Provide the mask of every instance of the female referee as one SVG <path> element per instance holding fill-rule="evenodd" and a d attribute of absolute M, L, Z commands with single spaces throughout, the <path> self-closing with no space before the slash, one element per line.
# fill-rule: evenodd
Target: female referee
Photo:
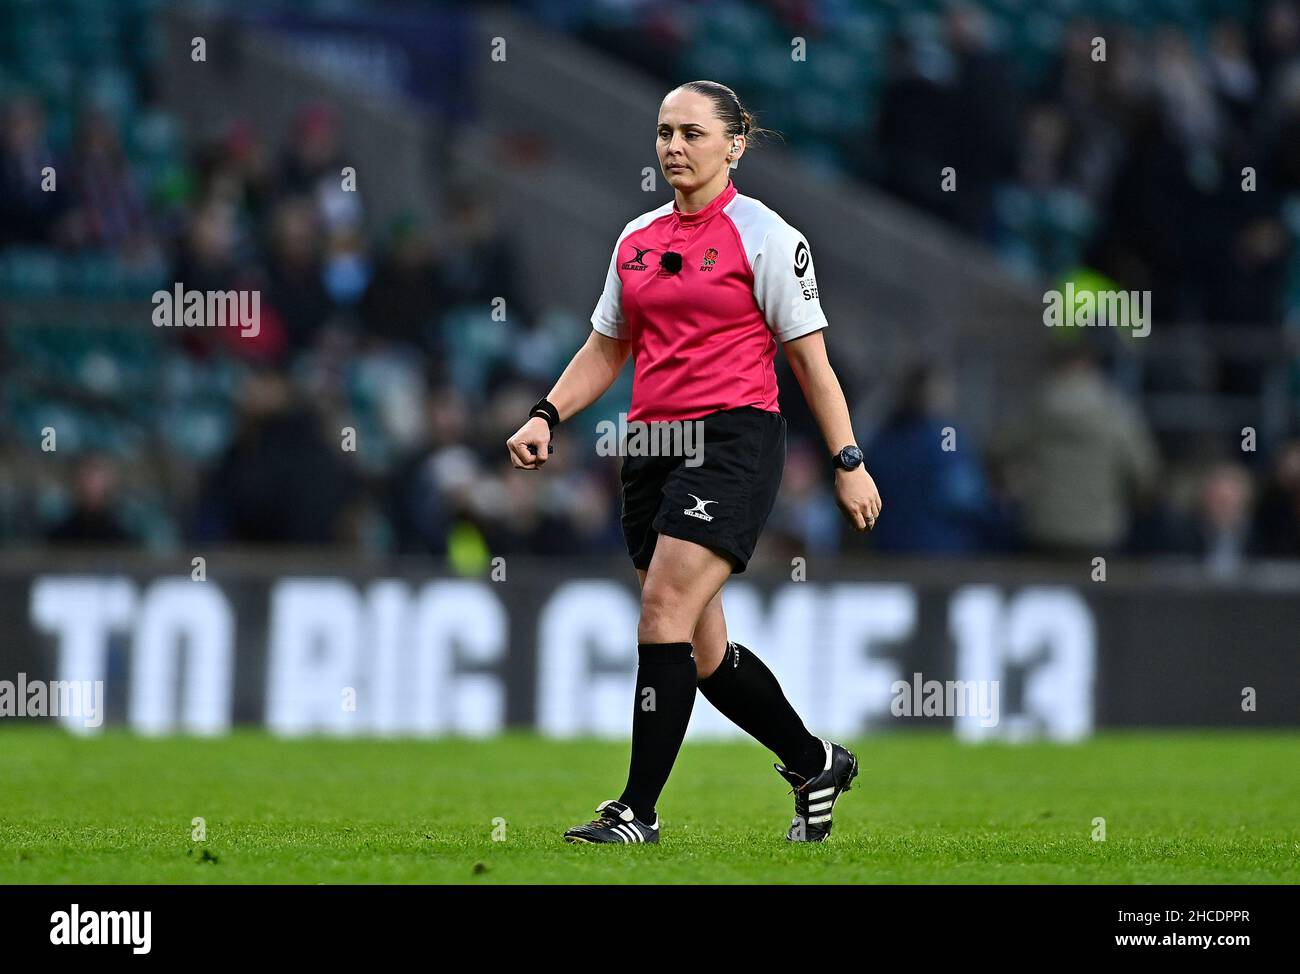
<path fill-rule="evenodd" d="M 779 339 L 826 442 L 838 505 L 857 531 L 869 530 L 881 512 L 881 500 L 854 441 L 844 395 L 829 363 L 821 331 L 825 326 L 807 242 L 760 201 L 739 194 L 728 175 L 745 151 L 753 120 L 730 87 L 700 80 L 670 91 L 659 108 L 656 145 L 661 168 L 675 199 L 629 222 L 618 238 L 587 342 L 507 444 L 514 468 L 537 471 L 547 461 L 553 427 L 585 409 L 609 388 L 631 354 L 636 362 L 628 423 L 698 419 L 703 431 L 703 463 L 688 467 L 681 456 L 626 456 L 621 469 L 623 530 L 642 587 L 630 771 L 621 797 L 598 805 L 599 818 L 563 833 L 568 842 L 658 843 L 660 826 L 656 806 L 688 727 L 697 687 L 715 707 L 782 759 L 776 769 L 793 788 L 796 812 L 786 839 L 819 842 L 831 834 L 833 806 L 858 772 L 856 757 L 844 747 L 810 734 L 771 672 L 750 649 L 728 640 L 720 592 L 729 575 L 743 572 L 776 498 L 785 460 L 786 421 L 779 411 L 774 356 Z"/>

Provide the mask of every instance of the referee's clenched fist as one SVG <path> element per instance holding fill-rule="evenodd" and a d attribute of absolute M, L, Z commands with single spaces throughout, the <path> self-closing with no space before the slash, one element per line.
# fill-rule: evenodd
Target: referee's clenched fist
<path fill-rule="evenodd" d="M 532 470 L 537 469 L 549 459 L 551 432 L 545 420 L 539 417 L 532 417 L 513 435 L 506 441 L 512 464 L 515 468 Z"/>
<path fill-rule="evenodd" d="M 512 464 L 517 469 L 537 469 L 546 462 L 553 450 L 552 435 L 554 428 L 560 421 L 559 411 L 548 399 L 544 398 L 533 406 L 525 423 L 507 442 Z"/>

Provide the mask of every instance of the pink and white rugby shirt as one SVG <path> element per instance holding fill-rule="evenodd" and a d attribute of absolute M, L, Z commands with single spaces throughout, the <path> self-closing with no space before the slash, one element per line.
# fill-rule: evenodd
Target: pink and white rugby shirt
<path fill-rule="evenodd" d="M 603 293 L 591 318 L 594 329 L 607 336 L 631 342 L 635 364 L 629 421 L 681 420 L 698 418 L 717 410 L 748 406 L 779 412 L 774 360 L 777 340 L 786 342 L 828 326 L 820 305 L 809 248 L 803 236 L 763 203 L 738 193 L 731 180 L 721 194 L 693 215 L 679 212 L 673 200 L 628 222 L 616 244 Z M 659 265 L 665 251 L 681 254 L 681 269 L 673 275 Z"/>

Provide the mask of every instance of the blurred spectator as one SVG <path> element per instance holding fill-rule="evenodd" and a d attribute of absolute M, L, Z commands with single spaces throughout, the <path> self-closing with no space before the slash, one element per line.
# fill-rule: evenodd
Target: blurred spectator
<path fill-rule="evenodd" d="M 568 523 L 562 529 L 570 537 L 566 549 L 573 555 L 598 555 L 623 550 L 624 540 L 621 524 L 620 492 L 617 486 L 617 468 L 606 464 L 594 470 L 577 470 L 560 485 L 553 489 L 553 494 L 562 500 L 562 511 Z"/>
<path fill-rule="evenodd" d="M 1225 113 L 1225 123 L 1242 132 L 1248 131 L 1250 116 L 1259 96 L 1260 86 L 1259 73 L 1251 60 L 1245 29 L 1241 24 L 1231 20 L 1222 20 L 1213 27 L 1209 57 L 1211 81 Z"/>
<path fill-rule="evenodd" d="M 532 316 L 521 291 L 515 251 L 501 228 L 490 203 L 471 188 L 464 186 L 453 192 L 450 207 L 451 221 L 444 251 L 442 293 L 449 308 L 458 305 L 472 305 L 488 311 L 494 298 L 505 298 L 508 318 L 525 327 L 531 326 Z"/>
<path fill-rule="evenodd" d="M 885 509 L 871 535 L 872 545 L 883 550 L 940 553 L 974 552 L 987 546 L 998 519 L 973 443 L 954 443 L 955 449 L 945 449 L 945 428 L 954 427 L 952 390 L 948 377 L 934 366 L 919 366 L 905 374 L 894 410 L 866 450 L 866 464 L 885 501 Z"/>
<path fill-rule="evenodd" d="M 237 210 L 230 202 L 215 198 L 195 209 L 187 225 L 172 268 L 172 277 L 189 289 L 204 291 L 230 288 L 239 269 L 237 261 Z"/>
<path fill-rule="evenodd" d="M 1154 89 L 1160 104 L 1161 113 L 1173 137 L 1190 152 L 1210 150 L 1217 146 L 1221 133 L 1221 120 L 1212 89 L 1210 72 L 1194 50 L 1188 37 L 1181 29 L 1169 27 L 1158 30 L 1154 39 Z"/>
<path fill-rule="evenodd" d="M 362 208 L 357 191 L 344 189 L 344 169 L 347 163 L 342 150 L 338 113 L 333 107 L 323 103 L 308 105 L 300 112 L 294 123 L 291 140 L 282 162 L 278 184 L 279 191 L 287 196 L 302 196 L 313 200 L 317 208 L 317 220 L 327 232 L 356 230 L 362 224 Z"/>
<path fill-rule="evenodd" d="M 884 87 L 881 94 L 876 139 L 882 166 L 881 179 L 884 188 L 910 203 L 936 214 L 942 211 L 945 202 L 939 174 L 945 163 L 946 130 L 943 122 L 948 103 L 939 80 L 928 74 L 914 44 L 903 35 L 896 35 L 890 42 Z"/>
<path fill-rule="evenodd" d="M 944 152 L 944 164 L 956 168 L 959 192 L 945 193 L 954 222 L 975 236 L 990 240 L 994 233 L 992 204 L 996 186 L 1013 173 L 1018 95 L 1006 57 L 990 48 L 987 15 L 973 4 L 955 3 L 948 9 L 944 24 L 950 48 L 956 61 L 956 72 L 948 98 L 949 110 L 945 113 L 947 142 Z"/>
<path fill-rule="evenodd" d="M 53 544 L 88 546 L 113 546 L 131 544 L 134 539 L 117 518 L 119 477 L 113 463 L 105 456 L 92 454 L 85 457 L 77 464 L 74 485 L 75 494 L 73 507 L 70 513 L 47 534 L 47 541 Z"/>
<path fill-rule="evenodd" d="M 72 241 L 78 245 L 104 249 L 126 259 L 146 259 L 152 255 L 153 245 L 145 205 L 128 161 L 122 149 L 115 123 L 106 115 L 94 108 L 82 113 L 73 154 L 73 179 L 77 209 L 72 226 Z"/>
<path fill-rule="evenodd" d="M 1253 546 L 1252 523 L 1253 486 L 1248 471 L 1239 463 L 1223 463 L 1211 468 L 1201 484 L 1195 516 L 1189 527 L 1188 545 L 1191 551 L 1203 560 L 1210 573 L 1224 578 L 1237 574 Z"/>
<path fill-rule="evenodd" d="M 366 242 L 360 233 L 352 229 L 338 229 L 330 235 L 322 271 L 323 284 L 331 301 L 338 307 L 351 307 L 360 300 L 372 277 L 372 267 Z"/>
<path fill-rule="evenodd" d="M 546 503 L 547 488 L 551 486 L 537 477 L 531 477 L 522 472 L 511 469 L 489 477 L 478 485 L 480 505 L 493 513 L 494 517 L 484 522 L 488 544 L 493 554 L 521 554 L 536 557 L 554 556 L 574 553 L 574 539 L 562 514 Z"/>
<path fill-rule="evenodd" d="M 457 525 L 470 529 L 482 540 L 483 535 L 475 511 L 475 486 L 483 480 L 477 458 L 468 447 L 456 444 L 437 449 L 419 457 L 406 478 L 399 480 L 401 512 L 405 519 L 399 518 L 399 550 L 422 552 L 442 556 L 449 555 Z"/>
<path fill-rule="evenodd" d="M 1136 104 L 1128 120 L 1127 147 L 1119 165 L 1105 205 L 1106 217 L 1092 251 L 1091 264 L 1126 288 L 1152 292 L 1152 316 L 1157 320 L 1182 321 L 1191 289 L 1180 287 L 1197 240 L 1186 232 L 1185 224 L 1170 214 L 1192 216 L 1199 212 L 1196 189 L 1191 182 L 1185 152 L 1169 132 L 1157 102 L 1149 98 Z"/>
<path fill-rule="evenodd" d="M 788 564 L 791 557 L 836 553 L 842 548 L 842 516 L 837 506 L 823 451 L 804 440 L 792 437 L 789 443 L 779 494 L 765 529 L 763 548 L 773 552 L 771 560 Z"/>
<path fill-rule="evenodd" d="M 308 349 L 335 308 L 323 283 L 321 256 L 318 245 L 320 230 L 312 202 L 304 197 L 292 197 L 279 203 L 272 216 L 270 247 L 267 262 L 267 288 L 262 300 L 275 310 L 283 321 L 289 346 L 295 353 Z"/>
<path fill-rule="evenodd" d="M 453 494 L 477 476 L 477 462 L 467 444 L 472 434 L 470 413 L 466 401 L 452 385 L 429 388 L 424 400 L 426 421 L 423 425 L 424 441 L 398 462 L 391 479 L 389 515 L 394 527 L 396 550 L 400 552 L 445 555 L 458 500 Z"/>
<path fill-rule="evenodd" d="M 241 261 L 239 252 L 238 215 L 235 205 L 229 201 L 215 196 L 195 210 L 187 225 L 170 272 L 169 282 L 182 284 L 186 290 L 205 292 L 256 289 L 259 283 L 254 269 Z M 187 349 L 193 354 L 205 356 L 224 350 L 246 360 L 265 363 L 279 361 L 287 348 L 287 339 L 281 318 L 274 307 L 261 305 L 260 299 L 257 335 L 244 334 L 239 330 L 227 328 L 186 329 L 181 335 Z"/>
<path fill-rule="evenodd" d="M 1207 180 L 1204 261 L 1200 266 L 1205 298 L 1204 313 L 1212 322 L 1276 331 L 1282 318 L 1283 298 L 1293 244 L 1281 217 L 1282 199 L 1269 172 L 1257 176 L 1256 189 L 1248 194 L 1241 191 L 1242 168 L 1251 164 L 1251 150 L 1243 136 L 1233 132 L 1219 154 L 1221 163 L 1213 180 Z M 1239 393 L 1258 388 L 1256 382 L 1222 387 L 1222 391 Z"/>
<path fill-rule="evenodd" d="M 367 334 L 381 339 L 426 347 L 435 362 L 442 358 L 442 337 L 434 325 L 445 300 L 441 294 L 441 268 L 429 230 L 407 216 L 394 227 L 390 245 L 369 283 L 361 300 L 359 312 Z"/>
<path fill-rule="evenodd" d="M 1110 165 L 1107 141 L 1097 132 L 1090 138 L 1074 127 L 1061 106 L 1047 102 L 1034 105 L 1024 114 L 1018 175 L 1019 187 L 1002 193 L 1003 208 L 1017 207 L 1023 211 L 1016 216 L 1020 243 L 1029 247 L 1033 271 L 1055 276 L 1067 272 L 1077 262 L 1079 239 L 1095 218 L 1094 202 L 1088 195 L 1094 190 L 1101 171 Z"/>
<path fill-rule="evenodd" d="M 1254 59 L 1259 68 L 1264 85 L 1272 85 L 1281 71 L 1294 64 L 1300 56 L 1300 10 L 1294 0 L 1265 0 L 1257 6 L 1253 36 Z"/>
<path fill-rule="evenodd" d="M 1022 506 L 1026 539 L 1039 552 L 1065 556 L 1106 554 L 1120 547 L 1128 532 L 1135 503 L 1154 490 L 1158 469 L 1158 455 L 1144 416 L 1113 388 L 1101 372 L 1091 342 L 1081 338 L 1057 351 L 1053 371 L 1025 413 L 994 440 L 993 450 Z"/>
<path fill-rule="evenodd" d="M 343 541 L 349 506 L 356 500 L 357 478 L 346 462 L 339 441 L 327 441 L 318 414 L 299 401 L 285 377 L 273 372 L 261 372 L 251 376 L 239 396 L 240 424 L 234 443 L 206 480 L 200 516 L 203 539 L 262 544 L 328 544 Z"/>
<path fill-rule="evenodd" d="M 276 174 L 258 132 L 248 120 L 240 119 L 231 123 L 217 139 L 197 146 L 195 150 L 195 165 L 200 181 L 199 198 L 210 200 L 220 200 L 234 207 L 252 223 L 259 223 L 266 219 L 274 196 Z"/>
<path fill-rule="evenodd" d="M 65 179 L 47 142 L 45 113 L 39 102 L 29 97 L 19 97 L 5 105 L 0 136 L 0 246 L 52 242 L 59 218 L 65 209 L 68 191 L 43 191 L 44 171 L 49 166 L 60 179 Z"/>
<path fill-rule="evenodd" d="M 1279 450 L 1270 476 L 1263 490 L 1257 510 L 1256 531 L 1261 555 L 1278 558 L 1300 558 L 1300 441 L 1290 441 Z"/>

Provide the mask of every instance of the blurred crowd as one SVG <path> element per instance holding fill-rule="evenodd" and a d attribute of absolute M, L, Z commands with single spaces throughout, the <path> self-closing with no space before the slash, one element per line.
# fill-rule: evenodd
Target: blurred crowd
<path fill-rule="evenodd" d="M 209 544 L 341 545 L 358 551 L 443 555 L 464 572 L 480 571 L 493 555 L 619 555 L 619 459 L 596 455 L 592 425 L 626 401 L 630 374 L 588 415 L 558 429 L 555 456 L 540 475 L 511 470 L 504 444 L 586 336 L 588 307 L 562 314 L 538 312 L 519 285 L 518 256 L 494 208 L 467 183 L 448 183 L 439 226 L 413 215 L 376 227 L 362 195 L 341 184 L 346 129 L 329 103 L 308 104 L 284 133 L 264 133 L 242 120 L 187 146 L 165 193 L 135 170 L 111 114 L 84 108 L 66 146 L 51 136 L 41 99 L 21 92 L 4 102 L 0 133 L 0 246 L 103 253 L 157 270 L 158 287 L 261 291 L 261 331 L 255 339 L 211 327 L 161 335 L 159 408 L 183 410 L 177 386 L 221 386 L 229 425 L 206 454 L 144 442 L 123 452 L 89 448 L 42 458 L 5 422 L 1 447 L 0 529 L 7 543 L 150 546 Z M 1270 0 L 1255 23 L 1220 22 L 1198 43 L 1176 28 L 1141 37 L 1125 29 L 1076 20 L 1063 36 L 1047 81 L 1029 86 L 991 45 L 983 14 L 964 4 L 948 13 L 942 58 L 900 34 L 891 40 L 875 131 L 863 134 L 862 177 L 987 241 L 1041 279 L 1084 265 L 1131 288 L 1152 290 L 1157 318 L 1282 331 L 1293 236 L 1285 224 L 1284 202 L 1300 189 L 1300 8 L 1289 0 Z M 1231 442 L 1172 466 L 1142 411 L 1141 389 L 1123 389 L 1110 377 L 1108 350 L 1087 342 L 1061 346 L 1032 403 L 986 443 L 940 447 L 959 412 L 948 362 L 901 363 L 898 400 L 872 421 L 864 447 L 886 507 L 871 538 L 855 537 L 836 508 L 826 451 L 788 368 L 777 369 L 791 432 L 782 490 L 753 564 L 865 546 L 900 553 L 1179 554 L 1230 574 L 1248 557 L 1300 557 L 1300 439 L 1256 455 Z M 1226 393 L 1260 381 L 1257 373 L 1226 370 L 1218 380 Z M 944 195 L 935 176 L 945 164 L 957 167 L 962 192 Z M 772 4 L 777 16 L 813 17 L 817 4 Z M 59 193 L 39 190 L 46 166 L 59 172 Z M 34 379 L 12 355 L 2 365 L 10 378 Z M 1256 167 L 1255 191 L 1240 193 L 1242 165 Z M 851 408 L 861 417 L 868 390 L 847 388 Z M 1107 37 L 1106 63 L 1092 61 L 1093 36 Z M 491 316 L 498 296 L 512 309 L 504 322 Z M 63 474 L 33 473 L 33 457 Z"/>
<path fill-rule="evenodd" d="M 1103 352 L 1093 343 L 1060 346 L 1035 396 L 1015 415 L 1009 417 L 982 452 L 935 449 L 958 426 L 950 379 L 941 369 L 921 365 L 905 377 L 905 392 L 867 451 L 867 460 L 887 506 L 874 532 L 873 544 L 886 550 L 942 553 L 994 551 L 1083 559 L 1116 554 L 1173 555 L 1201 560 L 1214 573 L 1230 577 L 1250 558 L 1294 559 L 1300 556 L 1300 439 L 1286 442 L 1254 470 L 1250 463 L 1226 453 L 1177 468 L 1166 462 L 1140 409 L 1105 376 Z"/>
<path fill-rule="evenodd" d="M 997 42 L 993 20 L 974 4 L 954 4 L 944 14 L 941 48 L 918 44 L 901 32 L 892 38 L 873 148 L 859 174 L 999 249 L 1030 281 L 1056 283 L 1085 275 L 1119 289 L 1149 291 L 1152 317 L 1162 329 L 1193 331 L 1211 352 L 1195 362 L 1152 362 L 1119 394 L 1105 349 L 1063 349 L 1022 429 L 994 440 L 987 458 L 992 477 L 1018 506 L 1021 541 L 1038 550 L 1100 549 L 1196 554 L 1226 572 L 1247 556 L 1298 557 L 1296 462 L 1300 442 L 1283 440 L 1262 453 L 1235 427 L 1214 443 L 1153 436 L 1142 410 L 1146 395 L 1195 393 L 1258 398 L 1269 380 L 1289 384 L 1291 434 L 1295 429 L 1300 295 L 1296 240 L 1300 199 L 1300 6 L 1292 0 L 1263 0 L 1242 9 L 1243 17 L 1207 18 L 1194 26 L 1168 23 L 1143 31 L 1118 21 L 1083 17 L 1066 22 L 1054 53 L 1031 79 Z M 954 166 L 961 191 L 945 194 L 933 173 Z M 1234 346 L 1269 350 L 1262 355 L 1234 355 Z"/>
<path fill-rule="evenodd" d="M 1030 85 L 1017 75 L 1015 63 L 991 44 L 988 18 L 976 6 L 954 6 L 945 19 L 946 58 L 935 59 L 900 34 L 891 46 L 871 172 L 889 190 L 1000 248 L 1036 279 L 1066 274 L 1080 263 L 1118 282 L 1122 288 L 1151 291 L 1155 320 L 1278 330 L 1296 282 L 1288 279 L 1296 248 L 1284 203 L 1300 191 L 1300 12 L 1293 0 L 1263 0 L 1251 22 L 1228 18 L 1205 25 L 1201 37 L 1173 24 L 1142 33 L 1122 24 L 1085 19 L 1069 21 L 1042 79 Z M 945 166 L 955 167 L 960 192 L 944 192 L 933 175 Z"/>
<path fill-rule="evenodd" d="M 160 266 L 157 284 L 201 291 L 257 290 L 261 300 L 259 330 L 250 337 L 233 328 L 194 328 L 150 335 L 162 346 L 161 382 L 198 385 L 205 374 L 228 384 L 229 430 L 205 462 L 153 443 L 125 451 L 89 449 L 41 457 L 45 467 L 62 468 L 64 479 L 31 474 L 31 456 L 6 428 L 4 471 L 15 484 L 27 477 L 47 491 L 0 490 L 8 540 L 100 545 L 205 543 L 350 546 L 364 550 L 449 555 L 476 571 L 491 553 L 609 553 L 619 541 L 617 466 L 568 443 L 541 482 L 510 476 L 504 444 L 536 398 L 537 369 L 558 373 L 563 347 L 539 326 L 515 283 L 515 254 L 489 204 L 465 184 L 448 187 L 447 224 L 437 227 L 410 215 L 372 231 L 361 195 L 343 186 L 342 134 L 337 111 L 325 102 L 304 107 L 278 147 L 242 120 L 191 147 L 183 164 L 188 191 L 170 205 L 150 205 L 107 116 L 87 109 L 66 162 L 51 146 L 40 103 L 24 95 L 4 105 L 0 144 L 3 244 L 74 253 L 96 250 Z M 472 352 L 448 347 L 448 334 L 490 326 L 491 302 L 499 297 L 511 310 L 492 347 Z M 67 191 L 41 192 L 39 179 L 46 165 L 60 173 Z M 582 338 L 577 318 L 550 322 L 549 330 Z M 11 376 L 39 384 L 30 366 L 11 355 Z M 162 494 L 158 509 L 143 514 L 132 498 Z M 170 393 L 156 399 L 165 412 Z"/>

